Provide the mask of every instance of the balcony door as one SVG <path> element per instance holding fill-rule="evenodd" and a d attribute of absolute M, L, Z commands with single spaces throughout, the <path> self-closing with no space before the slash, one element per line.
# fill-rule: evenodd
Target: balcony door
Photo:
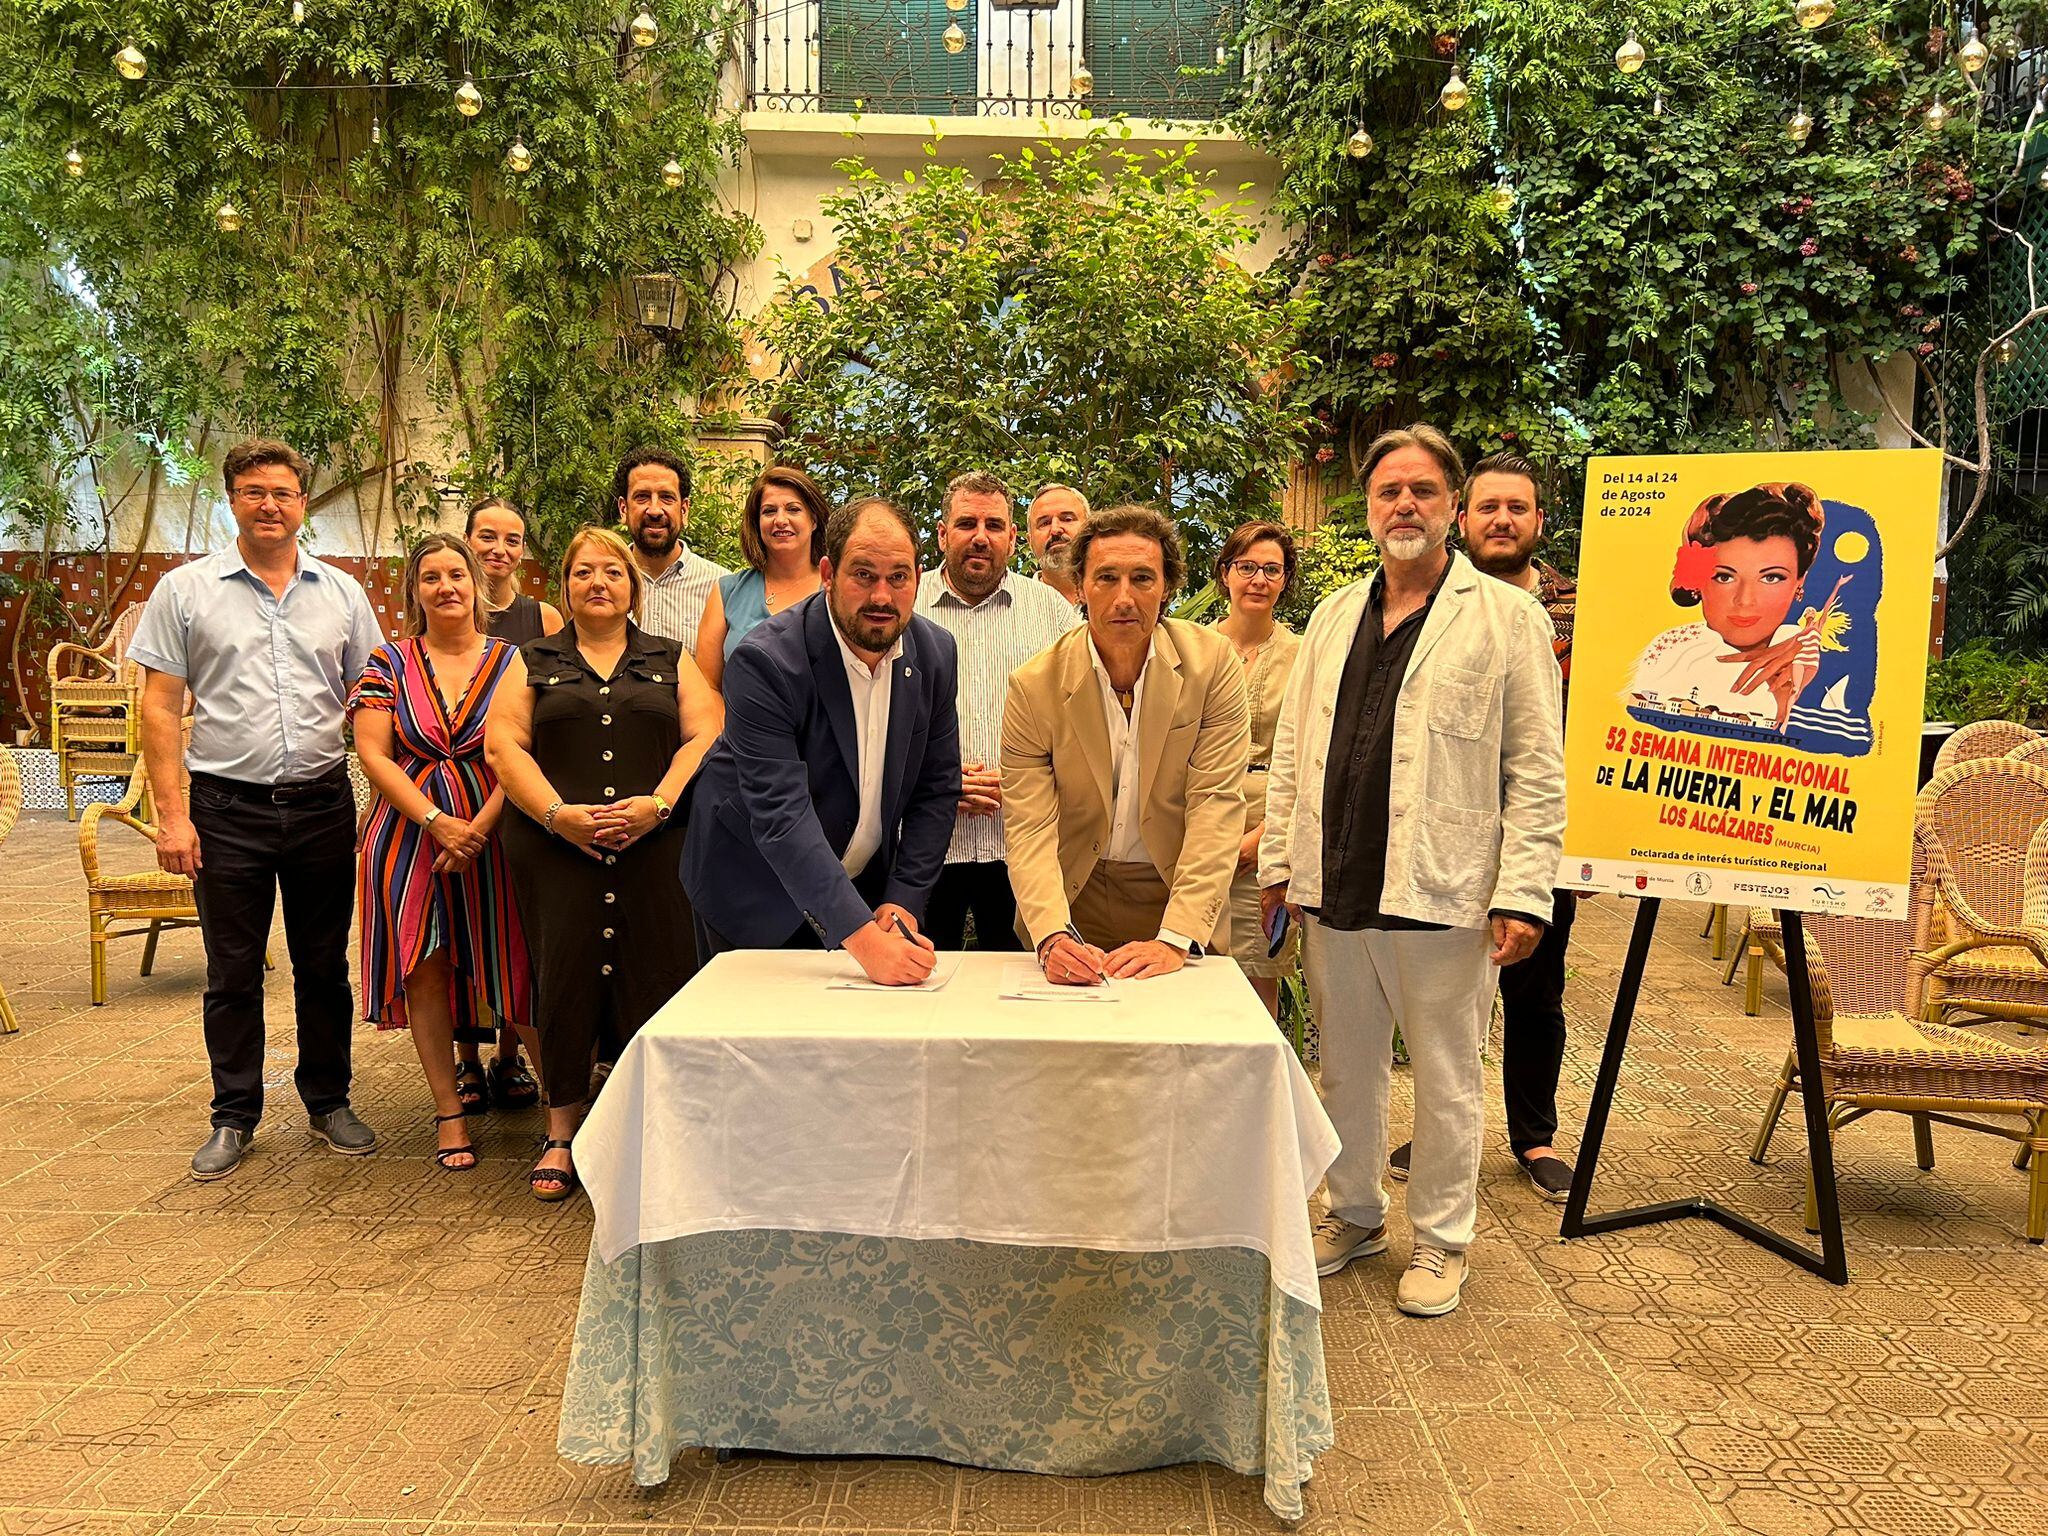
<path fill-rule="evenodd" d="M 1218 71 L 1214 51 L 1235 28 L 1229 12 L 1218 0 L 1085 0 L 1084 13 L 1085 56 L 1095 81 L 1093 102 L 1098 112 L 1121 111 L 1137 116 L 1206 120 L 1222 116 L 1228 95 L 1241 81 L 1241 62 L 1234 48 L 1228 53 L 1225 67 Z M 1199 75 L 1181 75 L 1182 67 L 1199 69 Z"/>
<path fill-rule="evenodd" d="M 819 0 L 819 51 L 821 108 L 830 111 L 884 112 L 972 116 L 977 106 L 977 0 L 958 12 L 950 11 L 943 0 Z M 957 24 L 967 36 L 967 46 L 956 55 L 946 51 L 943 39 L 949 24 Z"/>

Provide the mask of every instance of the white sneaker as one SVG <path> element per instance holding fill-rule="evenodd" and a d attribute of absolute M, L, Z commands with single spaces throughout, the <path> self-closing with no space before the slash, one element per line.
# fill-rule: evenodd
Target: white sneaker
<path fill-rule="evenodd" d="M 1397 1307 L 1406 1314 L 1427 1317 L 1443 1315 L 1457 1309 L 1461 1289 L 1468 1272 L 1465 1256 L 1418 1242 L 1397 1290 Z"/>
<path fill-rule="evenodd" d="M 1319 1276 L 1333 1275 L 1357 1258 L 1374 1256 L 1386 1252 L 1388 1245 L 1385 1224 L 1369 1229 L 1333 1215 L 1326 1215 L 1317 1221 L 1314 1230 L 1314 1254 Z"/>

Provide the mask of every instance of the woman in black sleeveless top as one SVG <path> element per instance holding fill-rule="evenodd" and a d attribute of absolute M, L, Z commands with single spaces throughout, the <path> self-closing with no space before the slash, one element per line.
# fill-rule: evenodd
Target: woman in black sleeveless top
<path fill-rule="evenodd" d="M 490 636 L 519 645 L 561 631 L 564 620 L 554 607 L 518 591 L 516 580 L 525 555 L 525 523 L 520 511 L 504 497 L 490 497 L 470 508 L 463 537 L 477 556 L 484 575 L 483 592 Z M 502 1109 L 531 1107 L 539 1097 L 539 1086 L 520 1058 L 518 1036 L 508 1027 L 501 1029 L 493 1059 L 486 1072 L 474 1041 L 459 1041 L 457 1095 L 466 1113 L 478 1113 L 494 1103 Z"/>

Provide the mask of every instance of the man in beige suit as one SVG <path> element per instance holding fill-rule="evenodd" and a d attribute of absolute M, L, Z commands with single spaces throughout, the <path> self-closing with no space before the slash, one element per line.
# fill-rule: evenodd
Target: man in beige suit
<path fill-rule="evenodd" d="M 1168 974 L 1205 949 L 1226 950 L 1229 940 L 1227 898 L 1243 824 L 1242 776 L 1250 742 L 1244 675 L 1226 638 L 1202 626 L 1159 616 L 1184 575 L 1184 558 L 1173 522 L 1149 508 L 1126 505 L 1095 515 L 1074 538 L 1069 555 L 1087 622 L 1015 670 L 1008 685 L 1001 751 L 1004 827 L 1021 936 L 1033 945 L 1048 980 L 1079 985 Z"/>

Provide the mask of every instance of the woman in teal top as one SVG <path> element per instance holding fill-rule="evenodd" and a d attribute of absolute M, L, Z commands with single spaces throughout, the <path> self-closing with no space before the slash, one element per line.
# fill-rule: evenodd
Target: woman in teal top
<path fill-rule="evenodd" d="M 823 557 L 827 508 L 823 492 L 807 473 L 789 466 L 773 466 L 759 476 L 748 493 L 740 529 L 742 550 L 750 569 L 721 578 L 706 603 L 695 646 L 696 663 L 714 689 L 721 689 L 725 663 L 739 642 L 758 623 L 820 589 L 819 563 Z"/>

